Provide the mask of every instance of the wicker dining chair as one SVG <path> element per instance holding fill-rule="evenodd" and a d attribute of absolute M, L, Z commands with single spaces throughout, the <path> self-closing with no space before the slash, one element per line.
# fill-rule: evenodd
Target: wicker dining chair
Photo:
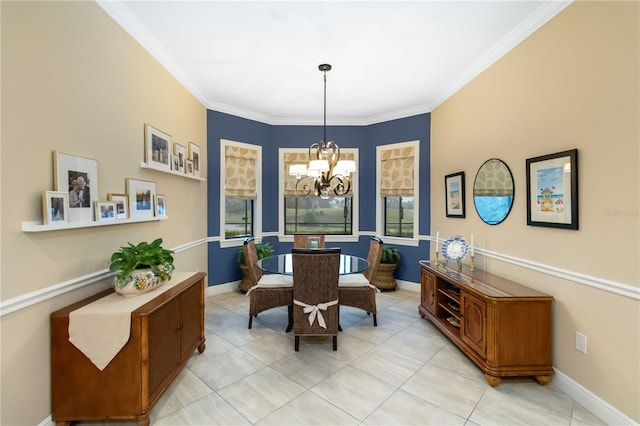
<path fill-rule="evenodd" d="M 341 275 L 339 281 L 339 295 L 340 305 L 355 307 L 364 310 L 373 316 L 373 325 L 377 327 L 377 317 L 376 294 L 379 291 L 373 283 L 376 277 L 381 260 L 383 244 L 382 240 L 377 237 L 371 237 L 369 252 L 367 257 L 370 267 L 361 274 L 357 274 Z"/>
<path fill-rule="evenodd" d="M 284 306 L 288 306 L 288 324 L 286 330 L 288 333 L 292 327 L 293 281 L 292 276 L 288 275 L 274 274 L 264 274 L 257 264 L 258 258 L 255 246 L 255 241 L 252 237 L 246 239 L 244 243 L 245 257 L 246 266 L 248 267 L 252 283 L 252 287 L 246 293 L 250 297 L 248 330 L 252 328 L 252 320 L 259 313 L 270 309 Z"/>
<path fill-rule="evenodd" d="M 292 248 L 293 277 L 293 309 L 294 347 L 295 351 L 299 351 L 300 336 L 333 336 L 333 351 L 337 350 L 337 340 L 339 321 L 338 286 L 341 248 L 319 249 L 304 249 Z"/>
<path fill-rule="evenodd" d="M 325 248 L 325 234 L 300 233 L 294 233 L 294 243 L 293 248 L 312 248 L 311 243 L 311 241 L 315 239 L 317 242 L 317 247 L 312 247 L 315 248 Z"/>

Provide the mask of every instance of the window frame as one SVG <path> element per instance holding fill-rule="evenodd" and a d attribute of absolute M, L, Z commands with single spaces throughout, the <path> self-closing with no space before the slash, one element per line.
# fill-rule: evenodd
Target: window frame
<path fill-rule="evenodd" d="M 359 164 L 359 148 L 340 148 L 341 153 L 349 153 L 353 155 L 356 163 L 356 172 L 351 173 L 352 193 L 352 220 L 351 227 L 352 231 L 351 235 L 326 234 L 325 239 L 326 242 L 357 242 L 359 238 L 359 191 L 358 178 L 360 169 Z M 279 148 L 278 153 L 278 167 L 279 171 L 278 184 L 278 195 L 279 199 L 278 206 L 279 217 L 278 228 L 278 238 L 280 242 L 293 242 L 293 235 L 289 235 L 285 234 L 285 201 L 284 188 L 285 178 L 288 173 L 284 165 L 284 157 L 286 153 L 301 153 L 308 154 L 309 148 Z"/>
<path fill-rule="evenodd" d="M 226 156 L 225 152 L 227 146 L 233 146 L 252 150 L 256 151 L 256 162 L 255 166 L 256 180 L 256 197 L 253 204 L 253 227 L 254 233 L 253 237 L 259 240 L 262 238 L 262 146 L 223 139 L 220 142 L 220 230 L 219 234 L 220 242 L 220 247 L 233 247 L 242 246 L 247 237 L 233 238 L 225 238 L 226 214 L 225 175 L 226 169 Z"/>
<path fill-rule="evenodd" d="M 418 247 L 420 242 L 419 233 L 419 178 L 420 172 L 419 167 L 420 149 L 420 140 L 411 141 L 381 145 L 376 146 L 376 235 L 380 236 L 386 244 Z M 408 237 L 386 236 L 384 234 L 385 229 L 384 200 L 380 193 L 381 171 L 381 162 L 382 152 L 388 150 L 401 148 L 414 147 L 414 192 L 413 237 L 409 238 Z"/>

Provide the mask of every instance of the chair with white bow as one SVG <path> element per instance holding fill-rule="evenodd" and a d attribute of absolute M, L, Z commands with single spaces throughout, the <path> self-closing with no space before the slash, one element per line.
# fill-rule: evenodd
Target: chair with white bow
<path fill-rule="evenodd" d="M 337 350 L 337 341 L 339 318 L 338 284 L 341 248 L 313 249 L 306 249 L 292 248 L 293 277 L 293 314 L 295 346 L 295 351 L 299 350 L 300 336 L 333 336 L 333 351 Z"/>

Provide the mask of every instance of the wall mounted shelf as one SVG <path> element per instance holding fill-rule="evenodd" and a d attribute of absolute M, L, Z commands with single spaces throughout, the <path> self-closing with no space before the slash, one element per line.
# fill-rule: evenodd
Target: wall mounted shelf
<path fill-rule="evenodd" d="M 22 222 L 22 232 L 40 232 L 55 231 L 71 229 L 106 226 L 145 222 L 164 220 L 168 220 L 168 217 L 152 217 L 154 218 L 138 219 L 122 219 L 111 221 L 99 221 L 75 223 L 53 224 L 43 225 L 42 222 Z"/>
<path fill-rule="evenodd" d="M 160 169 L 149 164 L 144 162 L 140 164 L 140 168 L 149 169 L 164 173 L 182 177 L 185 178 L 201 181 L 206 181 L 206 179 L 204 178 L 192 176 L 174 171 L 171 171 Z"/>

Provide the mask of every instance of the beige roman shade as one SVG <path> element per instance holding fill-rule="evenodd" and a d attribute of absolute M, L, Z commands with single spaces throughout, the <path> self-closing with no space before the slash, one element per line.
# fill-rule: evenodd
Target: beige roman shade
<path fill-rule="evenodd" d="M 381 151 L 381 172 L 380 193 L 382 197 L 391 196 L 414 196 L 414 156 L 415 151 L 413 146 L 409 147 L 393 148 Z"/>
<path fill-rule="evenodd" d="M 257 150 L 234 146 L 225 146 L 225 196 L 229 198 L 252 199 L 256 199 L 256 180 L 255 171 L 257 155 Z"/>
<path fill-rule="evenodd" d="M 289 174 L 289 169 L 292 164 L 304 164 L 308 166 L 309 160 L 309 156 L 308 152 L 300 152 L 296 153 L 290 152 L 285 152 L 283 157 L 284 167 L 284 193 L 285 197 L 297 197 L 296 190 L 297 177 Z M 354 153 L 346 152 L 341 152 L 339 160 L 355 160 L 355 156 Z M 352 187 L 344 197 L 352 197 Z M 305 183 L 313 181 L 309 179 Z"/>

